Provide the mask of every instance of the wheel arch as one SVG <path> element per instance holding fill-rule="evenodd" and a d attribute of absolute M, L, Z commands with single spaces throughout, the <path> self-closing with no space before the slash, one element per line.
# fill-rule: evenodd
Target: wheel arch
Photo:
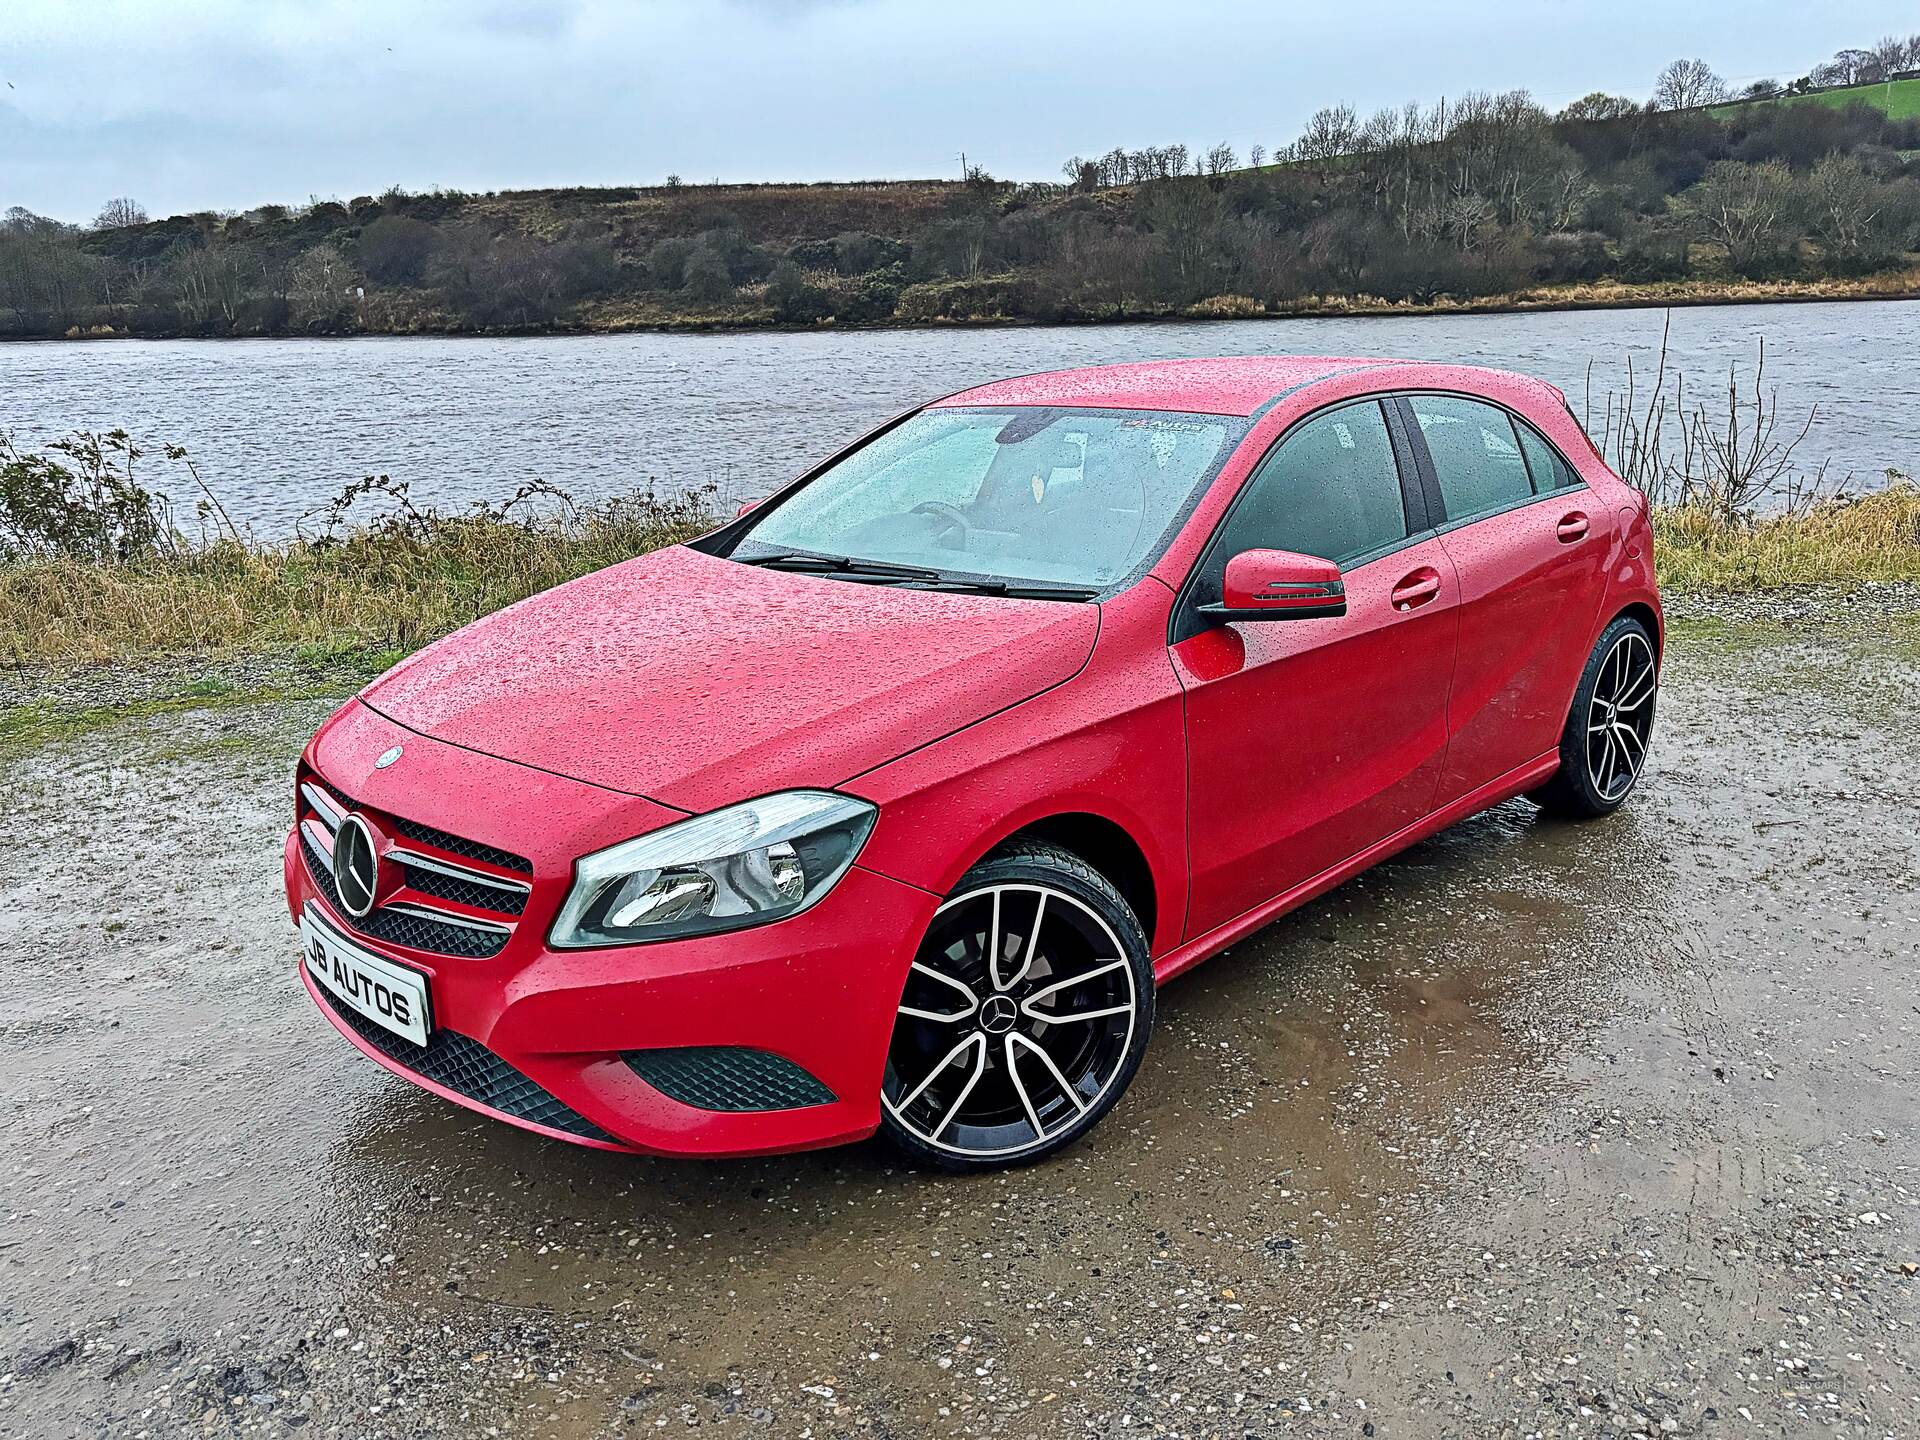
<path fill-rule="evenodd" d="M 1642 624 L 1653 638 L 1656 661 L 1664 661 L 1664 637 L 1661 618 L 1651 604 L 1637 600 L 1620 608 L 1601 628 L 1602 632 L 1615 621 L 1622 618 L 1631 618 Z"/>
<path fill-rule="evenodd" d="M 1161 915 L 1161 898 L 1150 862 L 1141 846 L 1123 825 L 1104 815 L 1087 811 L 1067 811 L 1029 820 L 995 840 L 972 864 L 1006 846 L 1025 840 L 1038 840 L 1071 852 L 1110 882 L 1134 912 L 1148 938 L 1150 949 L 1155 949 Z"/>

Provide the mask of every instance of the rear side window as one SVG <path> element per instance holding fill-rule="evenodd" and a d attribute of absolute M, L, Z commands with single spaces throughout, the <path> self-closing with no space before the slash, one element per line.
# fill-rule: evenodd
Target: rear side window
<path fill-rule="evenodd" d="M 1531 477 L 1534 493 L 1545 494 L 1552 490 L 1568 488 L 1580 482 L 1569 464 L 1541 435 L 1525 422 L 1514 420 L 1513 424 Z"/>
<path fill-rule="evenodd" d="M 1513 425 L 1506 412 L 1494 406 L 1457 397 L 1416 393 L 1407 397 L 1429 450 L 1449 519 L 1458 520 L 1522 501 L 1537 492 Z"/>
<path fill-rule="evenodd" d="M 1278 549 L 1319 556 L 1341 564 L 1406 538 L 1407 527 L 1398 469 L 1381 404 L 1367 400 L 1323 414 L 1292 431 L 1253 475 L 1213 546 L 1199 584 L 1199 604 L 1218 600 L 1226 560 L 1248 549 Z"/>

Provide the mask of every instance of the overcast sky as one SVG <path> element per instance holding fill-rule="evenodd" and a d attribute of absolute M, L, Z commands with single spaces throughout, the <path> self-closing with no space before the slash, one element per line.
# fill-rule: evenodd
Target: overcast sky
<path fill-rule="evenodd" d="M 960 152 L 998 177 L 1054 179 L 1067 155 L 1181 140 L 1190 146 L 1284 144 L 1316 107 L 1345 100 L 1361 110 L 1477 89 L 1527 88 L 1551 106 L 1596 89 L 1644 97 L 1664 61 L 1698 54 L 1732 81 L 1800 75 L 1837 48 L 1920 27 L 1913 1 L 1814 4 L 1804 0 L 1268 0 L 1261 3 L 1011 0 L 115 0 L 0 0 L 0 204 L 85 221 L 109 196 L 132 195 L 156 215 L 446 185 L 471 190 L 570 184 L 656 183 L 673 171 L 692 181 L 912 177 L 958 174 Z"/>

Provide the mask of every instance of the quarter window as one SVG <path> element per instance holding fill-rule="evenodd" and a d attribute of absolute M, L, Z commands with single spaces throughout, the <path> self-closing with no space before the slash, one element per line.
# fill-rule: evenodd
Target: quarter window
<path fill-rule="evenodd" d="M 1404 539 L 1408 529 L 1394 450 L 1379 402 L 1368 401 L 1346 406 L 1313 419 L 1291 432 L 1253 475 L 1212 548 L 1198 588 L 1198 603 L 1218 601 L 1226 560 L 1248 549 L 1278 549 L 1319 556 L 1341 564 Z"/>
<path fill-rule="evenodd" d="M 1513 504 L 1533 496 L 1535 488 L 1513 424 L 1505 411 L 1491 405 L 1455 397 L 1417 393 L 1407 396 L 1429 450 L 1449 520 L 1458 520 Z"/>
<path fill-rule="evenodd" d="M 1569 463 L 1531 426 L 1516 420 L 1513 424 L 1526 460 L 1535 494 L 1543 494 L 1555 489 L 1569 488 L 1579 482 Z"/>

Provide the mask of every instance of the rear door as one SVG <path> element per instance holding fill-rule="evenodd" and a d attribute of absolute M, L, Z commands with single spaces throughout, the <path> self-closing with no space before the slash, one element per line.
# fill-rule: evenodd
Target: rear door
<path fill-rule="evenodd" d="M 1440 542 L 1453 563 L 1459 584 L 1460 628 L 1451 699 L 1451 738 L 1438 803 L 1443 805 L 1499 778 L 1557 746 L 1604 588 L 1603 568 L 1614 517 L 1545 438 L 1521 417 L 1484 399 L 1454 394 L 1410 393 L 1397 401 L 1414 445 L 1430 510 L 1437 516 Z"/>
<path fill-rule="evenodd" d="M 1172 656 L 1186 694 L 1192 883 L 1188 935 L 1201 934 L 1319 874 L 1425 815 L 1432 805 L 1445 757 L 1447 697 L 1455 643 L 1458 594 L 1451 563 L 1427 522 L 1423 491 L 1397 413 L 1374 398 L 1346 404 L 1308 418 L 1290 430 L 1249 479 L 1190 578 L 1174 611 Z M 1346 616 L 1209 624 L 1195 608 L 1220 599 L 1222 574 L 1230 556 L 1257 547 L 1321 555 L 1341 565 L 1348 608 Z"/>

